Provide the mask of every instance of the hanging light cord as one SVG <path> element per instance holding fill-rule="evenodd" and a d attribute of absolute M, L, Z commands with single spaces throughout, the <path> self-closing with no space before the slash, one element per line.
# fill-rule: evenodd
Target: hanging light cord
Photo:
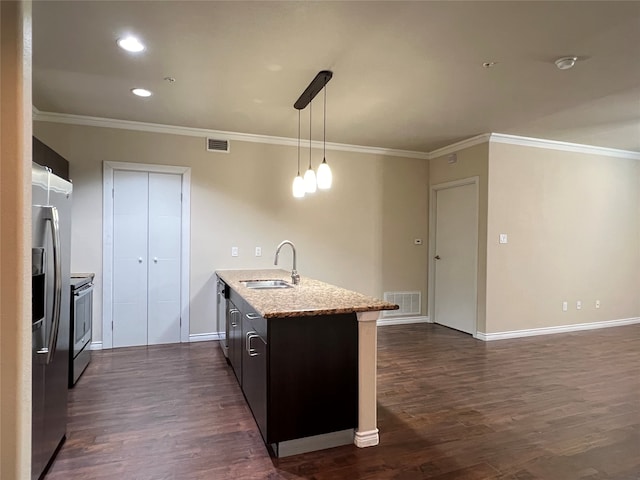
<path fill-rule="evenodd" d="M 324 89 L 324 103 L 323 124 L 324 122 L 323 129 L 323 162 L 326 162 L 326 84 L 325 82 Z"/>
<path fill-rule="evenodd" d="M 300 176 L 300 115 L 300 110 L 298 110 L 298 137 L 297 158 L 297 175 Z"/>
<path fill-rule="evenodd" d="M 312 141 L 311 137 L 312 125 L 312 104 L 313 103 L 309 102 L 310 115 L 310 119 L 309 126 L 310 134 L 309 136 L 310 146 L 309 169 L 311 169 L 311 160 L 312 152 L 311 154 L 312 148 Z"/>

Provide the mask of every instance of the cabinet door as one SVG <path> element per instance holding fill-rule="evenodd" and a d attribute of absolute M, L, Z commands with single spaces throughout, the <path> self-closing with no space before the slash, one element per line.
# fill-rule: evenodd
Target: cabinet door
<path fill-rule="evenodd" d="M 251 323 L 246 321 L 245 317 L 242 322 L 249 325 L 244 336 L 245 346 L 243 353 L 242 388 L 260 431 L 265 442 L 267 442 L 267 345 L 265 340 L 259 335 L 255 329 L 251 328 Z"/>

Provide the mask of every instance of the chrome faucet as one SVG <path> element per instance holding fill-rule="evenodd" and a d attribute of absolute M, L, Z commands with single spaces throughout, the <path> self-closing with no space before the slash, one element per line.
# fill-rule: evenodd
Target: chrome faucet
<path fill-rule="evenodd" d="M 278 258 L 281 248 L 285 245 L 290 245 L 292 249 L 293 255 L 293 267 L 291 275 L 293 285 L 298 285 L 300 281 L 300 277 L 297 271 L 296 250 L 294 245 L 291 241 L 285 240 L 279 244 L 276 251 L 275 256 L 274 265 L 278 265 Z"/>

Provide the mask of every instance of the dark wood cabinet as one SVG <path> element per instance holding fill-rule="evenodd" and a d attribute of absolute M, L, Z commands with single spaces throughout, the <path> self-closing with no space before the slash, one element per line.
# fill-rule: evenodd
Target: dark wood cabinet
<path fill-rule="evenodd" d="M 269 367 L 268 375 L 269 381 L 268 415 L 269 433 L 268 438 L 269 444 L 357 427 L 358 391 L 358 340 L 357 319 L 355 314 L 343 314 L 269 319 L 268 329 Z"/>
<path fill-rule="evenodd" d="M 244 346 L 242 353 L 243 368 L 242 373 L 242 388 L 260 431 L 265 442 L 267 442 L 268 435 L 267 406 L 267 395 L 268 389 L 267 384 L 268 376 L 267 372 L 268 350 L 265 333 L 266 321 L 249 308 L 244 308 L 242 312 L 242 327 Z"/>
<path fill-rule="evenodd" d="M 237 359 L 231 361 L 241 386 L 264 440 L 267 445 L 349 429 L 356 428 L 358 415 L 358 330 L 356 314 L 325 315 L 266 319 L 257 314 L 248 302 L 232 289 L 230 293 L 229 311 L 237 310 L 242 327 L 239 335 L 231 328 L 228 358 L 232 358 L 234 348 L 241 348 L 241 368 L 236 368 Z M 230 326 L 234 323 L 231 316 Z"/>
<path fill-rule="evenodd" d="M 227 317 L 228 331 L 226 332 L 228 337 L 228 359 L 239 383 L 242 385 L 242 351 L 243 347 L 241 314 L 240 310 L 236 305 L 240 303 L 237 298 L 229 298 L 227 301 Z"/>
<path fill-rule="evenodd" d="M 62 178 L 69 181 L 69 162 L 59 154 L 35 137 L 32 137 L 32 157 L 34 162 L 42 166 L 51 168 L 53 173 Z"/>

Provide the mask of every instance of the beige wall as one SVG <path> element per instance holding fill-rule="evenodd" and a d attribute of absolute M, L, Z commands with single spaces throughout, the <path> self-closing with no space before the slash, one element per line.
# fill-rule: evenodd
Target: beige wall
<path fill-rule="evenodd" d="M 0 6 L 0 31 L 1 41 L 0 64 L 0 102 L 2 106 L 0 121 L 0 478 L 8 480 L 30 478 L 31 414 L 31 350 L 30 307 L 31 178 L 31 3 L 1 1 Z"/>
<path fill-rule="evenodd" d="M 477 321 L 478 331 L 485 332 L 486 318 L 485 304 L 486 292 L 486 277 L 487 265 L 486 261 L 487 243 L 487 202 L 488 180 L 488 142 L 457 151 L 457 163 L 448 164 L 448 155 L 435 158 L 429 161 L 429 185 L 432 186 L 457 180 L 479 176 L 478 235 L 478 253 L 477 286 L 478 301 L 477 308 Z"/>
<path fill-rule="evenodd" d="M 489 158 L 487 278 L 487 333 L 640 317 L 640 195 L 640 161 L 633 160 L 492 143 Z M 498 245 L 499 233 L 508 233 L 508 245 Z M 562 301 L 570 303 L 568 312 L 562 312 Z M 575 309 L 577 300 L 582 300 L 582 310 Z M 601 308 L 595 309 L 595 300 L 600 300 Z"/>
<path fill-rule="evenodd" d="M 428 315 L 427 305 L 428 219 L 428 161 L 418 159 L 407 159 L 401 162 L 385 161 L 382 165 L 383 184 L 380 199 L 382 199 L 382 286 L 382 291 L 407 291 L 420 290 L 422 294 L 421 316 Z M 422 245 L 414 245 L 414 239 L 422 239 Z"/>
<path fill-rule="evenodd" d="M 414 247 L 413 238 L 426 236 L 426 189 L 427 161 L 332 151 L 326 154 L 334 175 L 333 189 L 302 199 L 294 199 L 291 194 L 291 183 L 296 171 L 296 148 L 234 141 L 229 154 L 206 152 L 203 138 L 41 122 L 34 122 L 34 135 L 69 160 L 74 188 L 72 238 L 72 271 L 94 271 L 97 275 L 94 315 L 97 320 L 94 329 L 95 339 L 101 339 L 102 207 L 102 161 L 113 161 L 191 166 L 191 334 L 223 331 L 215 321 L 215 270 L 234 268 L 270 268 L 278 242 L 288 239 L 295 243 L 298 251 L 298 270 L 302 274 L 378 297 L 386 290 L 420 290 L 426 298 L 426 246 Z M 288 249 L 280 257 L 280 267 L 291 269 L 291 256 Z M 230 257 L 231 246 L 239 247 L 240 257 Z M 263 257 L 254 257 L 255 246 L 262 247 Z M 320 161 L 320 152 L 314 149 L 314 166 Z M 303 164 L 308 160 L 303 150 Z"/>

